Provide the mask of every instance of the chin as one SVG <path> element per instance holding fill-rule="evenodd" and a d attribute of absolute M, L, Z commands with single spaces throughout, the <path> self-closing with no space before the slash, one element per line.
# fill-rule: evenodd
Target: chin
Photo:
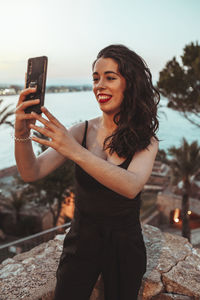
<path fill-rule="evenodd" d="M 104 107 L 100 107 L 101 111 L 106 114 L 109 115 L 114 115 L 120 111 L 118 108 L 118 110 L 114 109 L 111 109 L 107 108 L 107 109 Z"/>

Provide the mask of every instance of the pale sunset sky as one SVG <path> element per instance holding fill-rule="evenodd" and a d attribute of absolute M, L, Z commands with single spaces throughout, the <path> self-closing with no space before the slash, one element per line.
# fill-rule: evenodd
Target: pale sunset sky
<path fill-rule="evenodd" d="M 91 76 L 91 65 L 97 54 L 103 47 L 115 43 L 125 44 L 144 58 L 151 70 L 154 82 L 158 79 L 159 72 L 173 56 L 179 57 L 182 53 L 185 45 L 200 40 L 200 0 L 97 0 L 33 0 L 1 0 L 0 35 L 1 39 L 0 48 L 0 84 L 7 83 L 23 84 L 27 60 L 30 57 L 46 55 L 49 59 L 47 84 L 92 83 Z"/>

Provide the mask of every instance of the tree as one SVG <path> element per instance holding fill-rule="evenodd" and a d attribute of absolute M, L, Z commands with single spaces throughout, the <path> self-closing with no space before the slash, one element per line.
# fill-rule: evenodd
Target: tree
<path fill-rule="evenodd" d="M 160 161 L 165 164 L 169 164 L 169 159 L 168 161 L 167 155 L 164 149 L 159 149 L 157 153 L 155 161 L 156 160 Z"/>
<path fill-rule="evenodd" d="M 54 226 L 60 213 L 62 201 L 63 201 L 63 196 L 66 189 L 74 184 L 74 164 L 72 161 L 68 160 L 65 163 L 47 176 L 35 182 L 32 182 L 31 184 L 40 196 L 42 191 L 43 191 L 45 195 L 44 197 L 40 197 L 40 204 L 41 202 L 46 205 L 48 204 L 53 215 L 54 219 Z M 57 200 L 58 206 L 58 207 L 56 214 L 53 208 L 52 209 L 52 204 L 53 204 L 55 200 Z"/>
<path fill-rule="evenodd" d="M 156 83 L 162 95 L 168 98 L 168 107 L 172 108 L 181 112 L 184 116 L 187 119 L 196 126 L 200 127 L 200 45 L 197 43 L 199 42 L 193 43 L 186 45 L 183 51 L 183 55 L 181 57 L 182 64 L 179 64 L 175 57 L 167 63 L 165 67 L 159 74 L 159 81 Z"/>
<path fill-rule="evenodd" d="M 37 193 L 39 200 L 39 202 L 49 206 L 50 210 L 53 215 L 54 221 L 54 225 L 56 224 L 58 216 L 59 216 L 64 195 L 66 189 L 74 185 L 74 162 L 66 159 L 66 162 L 54 171 L 45 177 L 29 184 L 29 188 L 32 189 L 32 193 Z M 45 139 L 49 139 L 41 133 L 34 132 L 37 137 Z M 39 144 L 40 150 L 38 154 L 46 150 L 46 146 Z M 56 212 L 53 207 L 54 201 L 57 200 L 58 208 Z M 21 179 L 17 178 L 17 182 L 21 184 Z"/>
<path fill-rule="evenodd" d="M 193 141 L 190 145 L 183 137 L 181 146 L 178 148 L 172 147 L 168 149 L 168 153 L 174 158 L 171 161 L 171 165 L 173 174 L 173 178 L 172 180 L 175 185 L 182 180 L 183 185 L 182 194 L 182 208 L 181 212 L 182 220 L 182 236 L 187 238 L 190 242 L 190 234 L 189 217 L 188 213 L 189 207 L 189 198 L 191 194 L 192 177 L 197 174 L 200 168 L 200 148 L 198 145 L 197 141 Z"/>
<path fill-rule="evenodd" d="M 19 234 L 20 232 L 20 213 L 22 208 L 25 204 L 26 202 L 26 198 L 24 197 L 25 193 L 25 189 L 21 189 L 17 190 L 15 192 L 11 191 L 12 199 L 11 205 L 14 209 L 15 210 L 16 224 L 16 234 Z"/>
<path fill-rule="evenodd" d="M 12 104 L 10 104 L 6 106 L 3 105 L 3 101 L 4 100 L 0 99 L 0 107 L 3 107 L 1 108 L 0 109 L 0 125 L 6 124 L 11 126 L 13 127 L 12 121 L 11 123 L 8 119 L 12 114 L 13 116 L 14 111 L 15 110 L 11 109 L 10 108 Z"/>

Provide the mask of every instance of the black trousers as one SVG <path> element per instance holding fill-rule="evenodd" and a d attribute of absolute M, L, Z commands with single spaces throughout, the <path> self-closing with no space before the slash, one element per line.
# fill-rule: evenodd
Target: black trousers
<path fill-rule="evenodd" d="M 89 300 L 93 289 L 100 273 L 102 274 L 104 285 L 104 294 L 105 300 L 137 300 L 138 293 L 140 288 L 143 276 L 146 271 L 146 262 L 147 264 L 146 250 L 141 229 L 140 224 L 126 224 L 115 226 L 112 224 L 96 224 L 84 221 L 77 226 L 73 224 L 64 241 L 63 250 L 57 271 L 57 282 L 55 292 L 54 300 Z"/>

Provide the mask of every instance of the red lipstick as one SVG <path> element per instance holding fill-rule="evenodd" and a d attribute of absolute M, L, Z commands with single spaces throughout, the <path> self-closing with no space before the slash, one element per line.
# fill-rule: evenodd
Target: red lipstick
<path fill-rule="evenodd" d="M 104 103 L 109 101 L 112 97 L 112 95 L 102 94 L 98 94 L 97 96 L 99 104 L 100 103 Z"/>

